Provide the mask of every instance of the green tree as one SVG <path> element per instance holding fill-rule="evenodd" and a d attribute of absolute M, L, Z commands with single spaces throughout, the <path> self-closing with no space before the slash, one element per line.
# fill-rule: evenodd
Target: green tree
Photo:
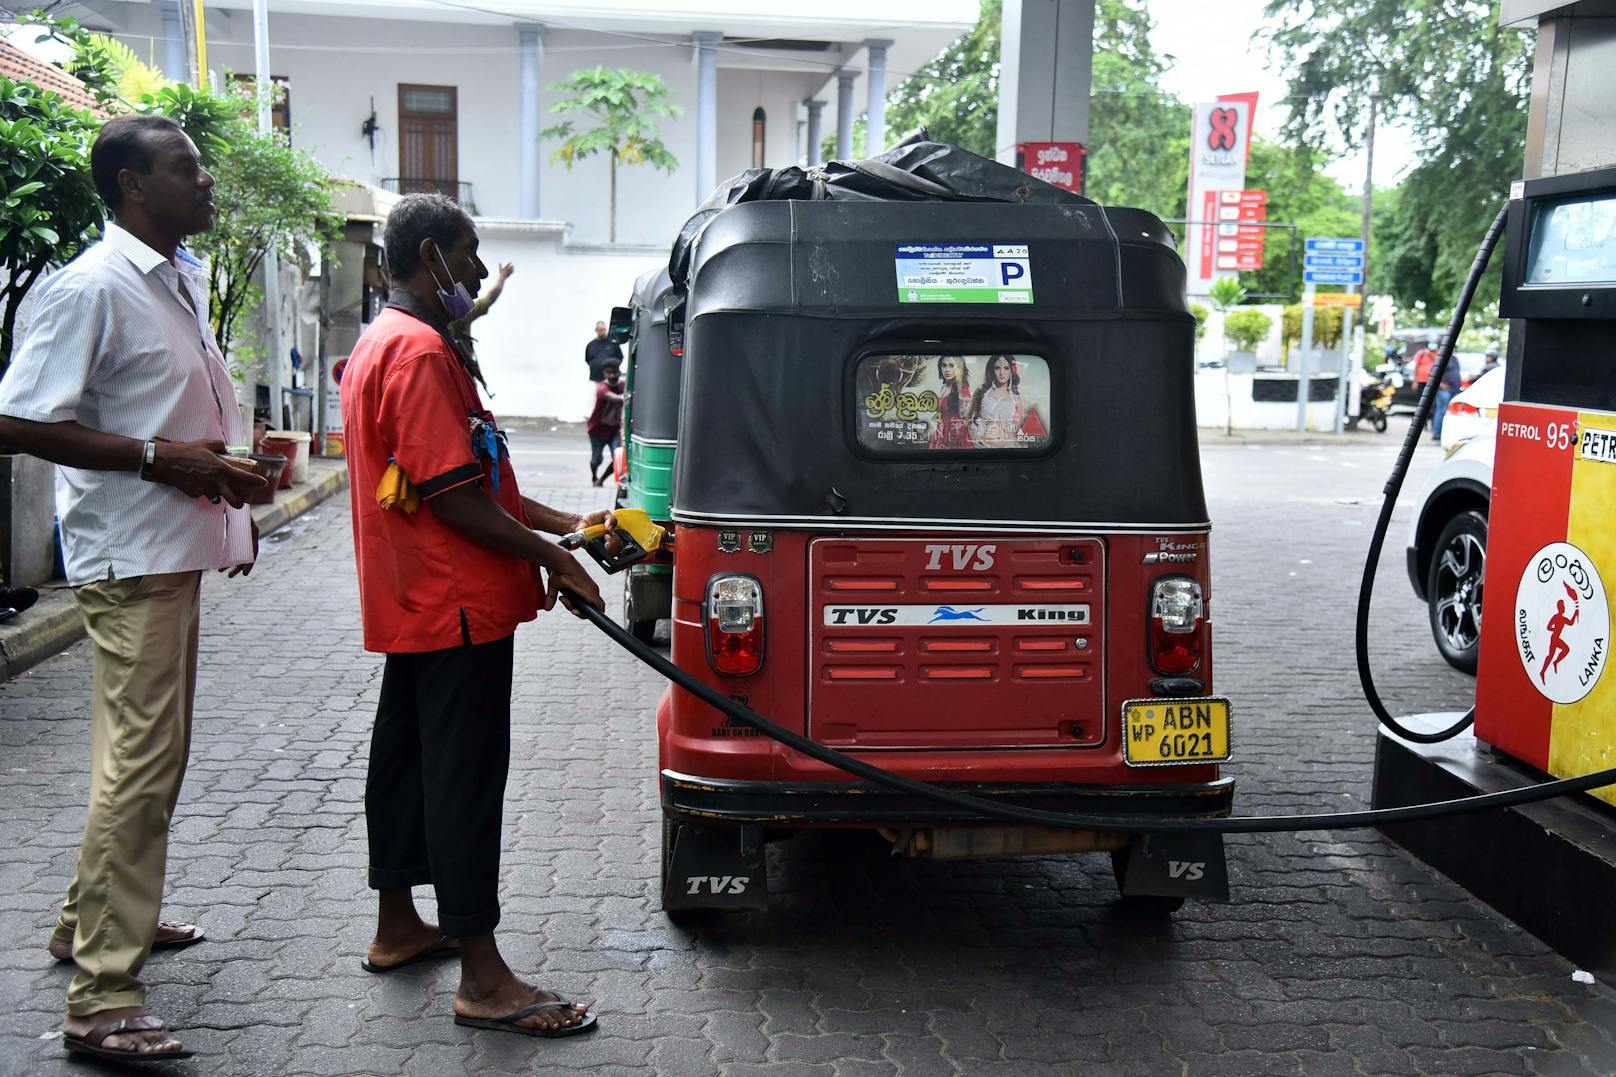
<path fill-rule="evenodd" d="M 1450 305 L 1480 238 L 1521 168 L 1532 40 L 1529 35 L 1499 27 L 1497 5 L 1486 0 L 1454 0 L 1438 5 L 1424 1 L 1415 8 L 1390 0 L 1272 0 L 1266 11 L 1275 24 L 1269 35 L 1281 64 L 1292 72 L 1286 104 L 1290 107 L 1289 133 L 1315 147 L 1337 136 L 1353 147 L 1369 132 L 1371 106 L 1379 119 L 1396 119 L 1410 125 L 1421 148 L 1420 165 L 1405 179 L 1392 223 L 1373 227 L 1372 275 L 1378 258 L 1391 260 L 1392 272 L 1373 278 L 1387 282 L 1400 305 Z M 1481 293 L 1497 292 L 1498 263 Z"/>
<path fill-rule="evenodd" d="M 575 72 L 566 80 L 548 85 L 548 90 L 572 94 L 550 106 L 553 113 L 587 112 L 594 124 L 580 129 L 570 119 L 542 131 L 539 138 L 564 140 L 551 156 L 570 169 L 576 161 L 602 152 L 610 156 L 609 240 L 615 243 L 615 219 L 618 165 L 649 164 L 670 173 L 677 167 L 677 160 L 659 139 L 656 118 L 682 116 L 683 109 L 667 100 L 671 94 L 658 75 L 599 66 Z"/>
<path fill-rule="evenodd" d="M 91 115 L 65 107 L 61 98 L 34 85 L 0 78 L 0 152 L 5 164 L 0 169 L 0 307 L 0 374 L 12 355 L 16 319 L 27 294 L 48 268 L 65 263 L 98 235 L 102 210 L 90 174 L 88 151 L 98 125 Z"/>
<path fill-rule="evenodd" d="M 1153 23 L 1142 0 L 1100 0 L 1096 3 L 1090 125 L 1085 192 L 1100 203 L 1138 207 L 1166 218 L 1183 217 L 1187 195 L 1191 109 L 1176 97 L 1161 90 L 1160 79 L 1170 61 L 1155 52 L 1149 40 Z"/>
<path fill-rule="evenodd" d="M 283 131 L 258 132 L 253 86 L 239 84 L 225 93 L 201 93 L 176 85 L 146 99 L 146 108 L 174 117 L 198 145 L 215 177 L 214 200 L 217 209 L 214 228 L 191 239 L 191 250 L 207 260 L 210 273 L 210 319 L 221 350 L 232 357 L 238 370 L 257 366 L 267 354 L 262 340 L 241 341 L 238 332 L 242 315 L 261 306 L 263 296 L 257 273 L 271 250 L 284 260 L 306 264 L 311 250 L 327 247 L 339 237 L 343 218 L 332 209 L 333 180 L 311 156 L 291 147 Z"/>
<path fill-rule="evenodd" d="M 1321 170 L 1327 161 L 1324 151 L 1305 145 L 1284 145 L 1254 137 L 1247 169 L 1246 187 L 1268 191 L 1268 221 L 1296 224 L 1296 233 L 1280 228 L 1267 228 L 1263 270 L 1241 274 L 1242 282 L 1251 292 L 1293 297 L 1301 283 L 1292 270 L 1292 245 L 1310 236 L 1355 236 L 1359 230 L 1359 200 Z"/>
<path fill-rule="evenodd" d="M 890 136 L 901 137 L 923 126 L 932 140 L 954 144 L 983 156 L 994 157 L 997 119 L 1002 0 L 983 0 L 977 24 L 887 95 L 887 123 Z M 834 149 L 834 131 L 829 140 L 829 151 Z"/>

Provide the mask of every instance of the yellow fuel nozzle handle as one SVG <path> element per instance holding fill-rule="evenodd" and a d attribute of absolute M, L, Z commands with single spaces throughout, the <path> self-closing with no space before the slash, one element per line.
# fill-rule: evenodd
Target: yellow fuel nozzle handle
<path fill-rule="evenodd" d="M 623 508 L 613 511 L 617 527 L 611 533 L 620 541 L 622 549 L 614 555 L 606 550 L 607 527 L 603 524 L 595 524 L 562 537 L 559 545 L 569 550 L 584 548 L 607 572 L 616 572 L 643 559 L 661 547 L 667 536 L 666 529 L 652 521 L 644 510 Z"/>

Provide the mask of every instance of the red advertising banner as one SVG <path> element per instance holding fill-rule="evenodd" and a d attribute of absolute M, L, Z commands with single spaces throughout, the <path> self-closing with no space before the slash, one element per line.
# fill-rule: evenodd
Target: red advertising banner
<path fill-rule="evenodd" d="M 1086 150 L 1083 144 L 1075 142 L 1027 142 L 1017 145 L 1017 162 L 1020 170 L 1040 180 L 1075 193 L 1082 193 Z"/>

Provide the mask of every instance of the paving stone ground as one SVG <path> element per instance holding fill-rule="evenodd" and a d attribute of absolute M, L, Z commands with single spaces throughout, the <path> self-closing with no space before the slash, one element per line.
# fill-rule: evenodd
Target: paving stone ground
<path fill-rule="evenodd" d="M 363 778 L 381 662 L 359 650 L 347 504 L 341 497 L 273 537 L 250 581 L 208 580 L 194 760 L 173 831 L 167 913 L 203 922 L 211 941 L 149 963 L 150 1002 L 200 1054 L 167 1072 L 215 1075 L 531 1073 L 794 1075 L 1167 1075 L 1616 1074 L 1616 992 L 1574 983 L 1566 961 L 1371 832 L 1229 838 L 1234 903 L 1188 906 L 1169 923 L 1140 922 L 1117 912 L 1108 863 L 1100 856 L 947 864 L 889 859 L 879 840 L 815 835 L 770 849 L 774 907 L 687 931 L 669 925 L 656 906 L 657 818 L 652 707 L 661 685 L 589 628 L 557 614 L 520 633 L 500 940 L 514 966 L 571 995 L 595 1000 L 603 1030 L 589 1038 L 549 1042 L 457 1028 L 449 1019 L 455 971 L 439 965 L 376 978 L 358 969 L 373 910 L 364 882 Z M 1391 438 L 1342 446 L 1212 444 L 1203 453 L 1212 508 L 1218 688 L 1237 704 L 1237 809 L 1244 814 L 1353 808 L 1366 804 L 1375 736 L 1353 674 L 1351 623 L 1358 569 L 1394 444 Z M 55 1035 L 69 970 L 52 966 L 41 949 L 75 858 L 86 790 L 88 654 L 82 644 L 0 688 L 0 1073 L 70 1074 Z M 1474 684 L 1442 666 L 1403 574 L 1399 525 L 1383 568 L 1374 640 L 1387 694 L 1405 712 L 1460 706 Z M 566 508 L 596 505 L 599 490 L 549 485 L 529 491 Z M 571 463 L 572 444 L 538 442 L 531 458 Z"/>

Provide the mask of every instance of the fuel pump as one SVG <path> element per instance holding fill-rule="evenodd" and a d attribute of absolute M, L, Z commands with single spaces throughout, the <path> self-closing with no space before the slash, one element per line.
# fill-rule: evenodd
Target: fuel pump
<path fill-rule="evenodd" d="M 1616 756 L 1616 675 L 1608 675 L 1611 620 L 1609 588 L 1616 585 L 1616 171 L 1616 167 L 1523 181 L 1511 191 L 1500 313 L 1514 319 L 1505 393 L 1498 417 L 1476 708 L 1476 738 L 1535 768 L 1558 777 L 1586 774 Z M 1616 790 L 1605 789 L 1593 795 L 1616 804 Z"/>

